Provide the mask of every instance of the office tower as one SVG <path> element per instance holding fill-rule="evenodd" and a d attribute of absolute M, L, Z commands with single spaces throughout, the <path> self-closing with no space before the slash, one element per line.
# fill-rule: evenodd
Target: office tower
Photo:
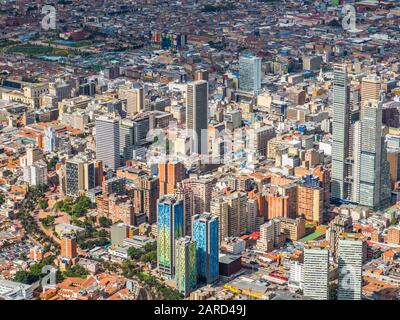
<path fill-rule="evenodd" d="M 338 253 L 338 300 L 361 300 L 362 290 L 362 276 L 363 254 L 364 249 L 363 236 L 360 234 L 344 234 L 339 238 Z"/>
<path fill-rule="evenodd" d="M 359 174 L 359 204 L 374 209 L 382 208 L 390 204 L 390 187 L 389 164 L 387 160 L 387 155 L 386 144 L 382 132 L 382 104 L 374 100 L 370 100 L 364 103 L 361 121 L 360 169 Z"/>
<path fill-rule="evenodd" d="M 87 159 L 82 157 L 77 156 L 73 158 L 68 160 L 67 160 L 65 165 L 66 169 L 66 194 L 72 196 L 79 196 L 80 192 L 84 192 L 94 188 L 97 184 L 96 183 L 96 161 Z"/>
<path fill-rule="evenodd" d="M 71 259 L 75 259 L 73 258 L 77 257 L 77 245 L 76 238 L 73 236 L 63 236 L 61 240 L 61 257 Z"/>
<path fill-rule="evenodd" d="M 315 299 L 320 300 L 329 300 L 329 253 L 328 249 L 322 247 L 318 247 L 316 244 L 311 246 L 305 247 L 304 252 L 304 291 L 303 289 L 304 296 Z"/>
<path fill-rule="evenodd" d="M 160 188 L 160 194 L 173 194 L 174 190 L 177 186 L 177 184 L 183 180 L 185 171 L 184 164 L 180 162 L 174 162 L 170 162 L 164 163 L 158 163 L 159 178 Z"/>
<path fill-rule="evenodd" d="M 261 77 L 262 79 L 261 70 L 261 58 L 255 56 L 249 55 L 243 55 L 239 57 L 239 89 L 245 91 L 252 92 L 257 94 L 261 88 Z"/>
<path fill-rule="evenodd" d="M 156 118 L 154 113 L 152 112 L 142 112 L 140 113 L 135 115 L 132 119 L 134 127 L 133 128 L 133 144 L 136 146 L 141 146 L 149 142 L 147 140 L 147 135 L 151 129 L 155 127 Z"/>
<path fill-rule="evenodd" d="M 332 155 L 332 186 L 331 190 L 332 194 L 332 198 L 341 199 L 348 199 L 351 195 L 351 186 L 348 184 L 349 178 L 352 174 L 351 164 L 348 160 L 350 153 L 351 141 L 349 141 L 350 121 L 349 89 L 348 82 L 346 65 L 340 65 L 336 64 L 334 68 L 333 95 L 333 132 Z"/>
<path fill-rule="evenodd" d="M 190 293 L 191 291 L 195 289 L 197 284 L 196 257 L 196 245 L 194 241 L 188 236 L 177 239 L 175 249 L 176 252 L 175 257 L 175 267 L 176 273 L 175 278 L 176 286 L 177 290 L 183 294 L 186 298 Z"/>
<path fill-rule="evenodd" d="M 157 200 L 159 197 L 159 179 L 155 177 L 148 175 L 142 175 L 136 180 L 136 184 L 133 189 L 133 193 L 135 213 L 144 213 L 147 218 L 147 222 L 151 224 L 157 222 Z M 177 200 L 182 200 L 178 198 Z"/>
<path fill-rule="evenodd" d="M 228 203 L 224 198 L 223 196 L 219 197 L 216 197 L 211 200 L 210 208 L 211 214 L 217 217 L 219 221 L 219 243 L 221 243 L 225 238 L 229 237 L 229 208 Z"/>
<path fill-rule="evenodd" d="M 175 242 L 178 238 L 182 237 L 184 233 L 183 218 L 183 205 L 182 201 L 178 201 L 172 196 L 162 196 L 158 201 L 157 228 L 158 226 L 157 241 L 157 255 L 158 269 L 165 277 L 172 278 L 175 273 L 175 267 L 174 263 L 175 259 Z"/>
<path fill-rule="evenodd" d="M 44 132 L 44 151 L 47 152 L 52 152 L 56 150 L 57 148 L 57 137 L 55 129 L 51 127 L 47 127 Z"/>
<path fill-rule="evenodd" d="M 361 110 L 363 107 L 365 102 L 369 100 L 375 100 L 379 101 L 380 100 L 381 88 L 382 83 L 381 79 L 377 76 L 370 75 L 370 76 L 365 77 L 362 79 L 361 86 Z"/>
<path fill-rule="evenodd" d="M 123 242 L 126 237 L 127 239 L 128 231 L 128 226 L 125 224 L 121 222 L 120 222 L 112 225 L 110 229 L 111 238 L 111 242 L 113 246 L 123 246 Z"/>
<path fill-rule="evenodd" d="M 118 90 L 119 99 L 124 100 L 126 100 L 126 112 L 129 114 L 134 114 L 142 112 L 144 109 L 145 104 L 144 99 L 144 90 L 143 88 L 139 83 L 135 84 L 131 87 L 127 86 L 121 86 Z"/>
<path fill-rule="evenodd" d="M 186 129 L 191 130 L 197 135 L 197 145 L 193 140 L 192 149 L 192 153 L 207 154 L 207 137 L 208 115 L 208 82 L 204 80 L 199 80 L 187 84 L 186 101 Z M 203 136 L 201 135 L 203 130 Z"/>
<path fill-rule="evenodd" d="M 95 119 L 96 133 L 96 158 L 102 161 L 103 165 L 110 169 L 115 170 L 120 166 L 120 154 L 119 149 L 120 147 L 119 125 L 119 118 L 110 116 L 101 116 Z"/>
<path fill-rule="evenodd" d="M 132 160 L 133 155 L 134 135 L 134 124 L 132 120 L 128 119 L 122 119 L 120 123 L 119 134 L 120 132 L 120 147 L 121 165 L 124 166 L 127 160 Z"/>
<path fill-rule="evenodd" d="M 219 223 L 218 218 L 208 213 L 204 213 L 193 216 L 192 224 L 192 237 L 196 244 L 196 258 L 198 281 L 201 282 L 211 283 L 218 279 L 219 273 L 219 264 L 218 260 L 219 256 L 219 234 L 218 236 Z"/>

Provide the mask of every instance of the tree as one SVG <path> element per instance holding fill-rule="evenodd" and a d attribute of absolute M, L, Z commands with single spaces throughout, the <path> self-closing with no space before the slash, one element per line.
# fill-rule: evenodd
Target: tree
<path fill-rule="evenodd" d="M 112 220 L 107 218 L 108 217 L 102 216 L 99 219 L 99 223 L 100 227 L 107 228 L 111 226 L 112 224 Z"/>
<path fill-rule="evenodd" d="M 79 265 L 73 265 L 65 270 L 63 274 L 63 276 L 68 277 L 77 277 L 86 278 L 88 274 L 88 272 L 83 266 Z"/>
<path fill-rule="evenodd" d="M 141 261 L 145 263 L 153 263 L 157 261 L 157 252 L 155 251 L 151 251 L 147 253 L 146 253 L 141 256 Z"/>
<path fill-rule="evenodd" d="M 43 199 L 39 200 L 39 206 L 41 210 L 46 210 L 48 207 L 48 201 L 46 199 Z"/>
<path fill-rule="evenodd" d="M 139 259 L 139 258 L 143 252 L 139 249 L 134 247 L 130 247 L 128 250 L 128 255 L 131 259 L 135 260 Z"/>
<path fill-rule="evenodd" d="M 26 284 L 31 284 L 39 280 L 39 276 L 35 275 L 30 272 L 22 270 L 18 271 L 17 271 L 14 278 L 14 281 Z"/>

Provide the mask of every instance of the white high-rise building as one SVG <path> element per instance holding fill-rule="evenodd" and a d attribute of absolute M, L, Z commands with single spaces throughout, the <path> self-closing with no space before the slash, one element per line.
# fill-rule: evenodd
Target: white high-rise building
<path fill-rule="evenodd" d="M 338 300 L 361 300 L 362 290 L 362 276 L 363 254 L 363 242 L 361 234 L 344 234 L 339 240 L 338 251 L 339 255 L 338 264 L 339 271 L 338 282 Z"/>
<path fill-rule="evenodd" d="M 304 268 L 302 264 L 301 264 L 297 261 L 291 261 L 290 264 L 290 271 L 289 280 L 288 284 L 289 288 L 298 289 L 303 290 L 304 282 Z"/>
<path fill-rule="evenodd" d="M 329 300 L 329 252 L 327 248 L 325 248 L 314 246 L 304 248 L 304 291 L 303 289 L 304 296 L 315 299 L 320 300 Z"/>
<path fill-rule="evenodd" d="M 120 136 L 119 131 L 120 129 L 119 124 L 120 120 L 119 117 L 107 116 L 101 116 L 95 119 L 96 131 L 96 159 L 103 161 L 103 165 L 115 171 L 120 165 Z"/>
<path fill-rule="evenodd" d="M 35 186 L 46 185 L 47 183 L 47 165 L 45 161 L 44 160 L 35 161 L 32 165 L 24 167 L 23 172 L 23 180 L 29 184 L 31 186 Z"/>

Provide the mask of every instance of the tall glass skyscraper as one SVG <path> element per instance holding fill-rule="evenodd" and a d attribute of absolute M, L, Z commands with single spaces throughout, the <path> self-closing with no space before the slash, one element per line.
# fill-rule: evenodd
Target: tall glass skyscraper
<path fill-rule="evenodd" d="M 197 146 L 193 143 L 192 149 L 194 153 L 207 153 L 207 141 L 208 113 L 208 82 L 204 80 L 197 80 L 199 81 L 189 82 L 187 86 L 186 109 L 186 129 L 194 131 L 197 135 Z M 201 135 L 203 130 L 204 136 L 203 138 Z"/>
<path fill-rule="evenodd" d="M 176 273 L 175 278 L 177 288 L 185 297 L 189 295 L 190 292 L 196 288 L 197 282 L 196 259 L 196 246 L 194 241 L 188 236 L 180 238 L 176 241 L 175 252 L 175 269 Z"/>
<path fill-rule="evenodd" d="M 239 89 L 245 91 L 257 93 L 261 90 L 261 58 L 255 56 L 249 55 L 242 55 L 239 59 Z"/>
<path fill-rule="evenodd" d="M 219 271 L 219 222 L 217 217 L 209 213 L 203 213 L 192 216 L 192 237 L 196 244 L 196 258 L 198 281 L 201 282 L 211 283 L 218 279 Z"/>
<path fill-rule="evenodd" d="M 351 196 L 350 187 L 347 180 L 348 176 L 351 176 L 351 162 L 349 159 L 350 149 L 352 146 L 349 140 L 350 119 L 349 89 L 346 65 L 334 65 L 333 98 L 333 132 L 332 155 L 332 197 L 338 199 L 347 199 Z"/>
<path fill-rule="evenodd" d="M 389 164 L 387 158 L 386 144 L 382 132 L 382 103 L 376 100 L 367 100 L 363 107 L 361 122 L 361 133 L 360 164 L 360 169 L 359 204 L 365 206 L 369 207 L 375 210 L 388 206 L 390 203 L 390 187 Z"/>
<path fill-rule="evenodd" d="M 184 235 L 183 202 L 181 201 L 177 201 L 171 194 L 166 196 L 162 196 L 158 201 L 158 211 L 157 222 L 158 226 L 157 245 L 157 254 L 158 270 L 168 278 L 173 278 L 175 271 L 175 241 Z"/>

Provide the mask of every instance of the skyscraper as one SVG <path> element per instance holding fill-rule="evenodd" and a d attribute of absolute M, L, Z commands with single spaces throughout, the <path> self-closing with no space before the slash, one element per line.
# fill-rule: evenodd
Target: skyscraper
<path fill-rule="evenodd" d="M 96 158 L 102 161 L 104 166 L 106 166 L 110 169 L 115 170 L 120 166 L 120 146 L 119 123 L 119 117 L 105 116 L 101 116 L 95 119 L 96 133 Z"/>
<path fill-rule="evenodd" d="M 249 55 L 242 55 L 239 59 L 239 69 L 240 74 L 239 83 L 239 89 L 244 91 L 248 91 L 256 93 L 260 92 L 261 86 L 261 58 L 255 56 Z"/>
<path fill-rule="evenodd" d="M 362 275 L 363 253 L 363 236 L 360 234 L 344 234 L 340 237 L 338 249 L 339 253 L 338 266 L 339 271 L 338 280 L 338 300 L 361 300 L 362 288 Z"/>
<path fill-rule="evenodd" d="M 329 300 L 329 252 L 327 248 L 320 247 L 313 245 L 304 249 L 304 296 L 319 300 Z"/>
<path fill-rule="evenodd" d="M 208 213 L 203 213 L 193 216 L 192 225 L 192 237 L 196 244 L 196 258 L 198 281 L 201 282 L 211 283 L 218 279 L 219 271 L 219 238 L 218 234 L 219 224 L 218 218 Z"/>
<path fill-rule="evenodd" d="M 165 276 L 169 278 L 173 277 L 175 273 L 175 267 L 174 263 L 175 259 L 175 241 L 184 235 L 183 216 L 183 205 L 182 201 L 178 201 L 172 196 L 162 196 L 158 201 L 158 208 L 157 223 L 158 227 L 157 244 L 158 270 Z"/>
<path fill-rule="evenodd" d="M 350 187 L 348 183 L 348 179 L 351 174 L 352 167 L 349 158 L 351 143 L 349 140 L 350 120 L 349 90 L 346 65 L 335 65 L 334 68 L 333 95 L 333 132 L 332 155 L 332 197 L 339 199 L 348 199 L 351 195 Z"/>
<path fill-rule="evenodd" d="M 197 81 L 187 83 L 186 112 L 186 128 L 189 130 L 193 130 L 197 135 L 197 147 L 194 142 L 192 151 L 195 153 L 207 154 L 207 138 L 208 116 L 208 82 L 204 80 L 199 80 Z M 204 137 L 201 136 L 202 130 L 203 130 Z"/>
<path fill-rule="evenodd" d="M 387 155 L 386 144 L 382 132 L 382 105 L 379 101 L 373 100 L 369 100 L 364 103 L 360 127 L 361 131 L 360 160 L 359 183 L 359 204 L 376 210 L 390 204 L 390 187 L 389 164 L 387 160 Z"/>
<path fill-rule="evenodd" d="M 120 123 L 120 129 L 119 127 L 120 138 L 119 136 L 120 143 L 120 147 L 121 165 L 124 166 L 126 161 L 128 160 L 132 160 L 133 155 L 134 135 L 134 124 L 132 120 L 128 119 L 122 119 Z"/>
<path fill-rule="evenodd" d="M 176 287 L 185 297 L 188 296 L 191 291 L 194 290 L 197 284 L 196 259 L 196 246 L 194 241 L 188 236 L 177 239 L 175 249 L 176 252 L 175 257 L 175 264 L 176 276 L 175 274 Z"/>

